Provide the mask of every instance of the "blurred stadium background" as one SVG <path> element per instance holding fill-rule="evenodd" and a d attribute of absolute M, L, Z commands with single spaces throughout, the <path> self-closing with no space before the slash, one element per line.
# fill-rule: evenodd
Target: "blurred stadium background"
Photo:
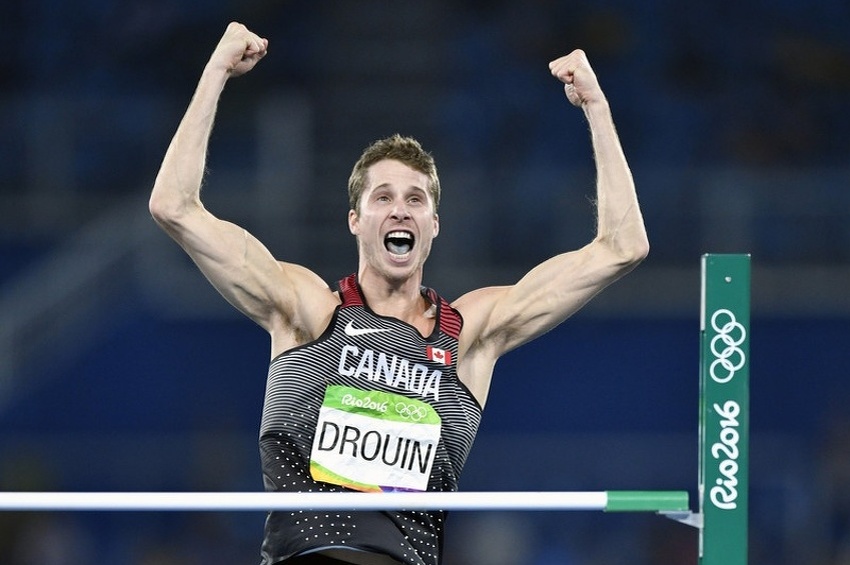
<path fill-rule="evenodd" d="M 270 38 L 270 54 L 251 74 L 227 85 L 211 147 L 205 200 L 213 211 L 250 229 L 279 257 L 309 265 L 331 282 L 356 269 L 355 246 L 345 227 L 347 176 L 365 144 L 396 131 L 416 136 L 435 154 L 443 182 L 442 230 L 426 272 L 426 282 L 451 299 L 477 286 L 510 283 L 544 257 L 583 245 L 592 235 L 593 162 L 583 117 L 565 101 L 561 87 L 548 73 L 548 61 L 578 46 L 586 50 L 610 101 L 638 186 L 652 245 L 651 258 L 566 324 L 500 362 L 481 432 L 461 484 L 465 490 L 580 490 L 662 488 L 695 490 L 696 469 L 699 255 L 706 252 L 747 252 L 753 255 L 751 519 L 752 565 L 850 564 L 850 292 L 850 6 L 842 0 L 751 2 L 506 1 L 346 2 L 107 0 L 11 2 L 0 6 L 0 477 L 2 490 L 256 490 L 262 488 L 256 442 L 267 362 L 267 336 L 228 306 L 149 218 L 146 202 L 157 168 L 209 54 L 231 18 Z M 140 565 L 257 563 L 263 516 L 255 514 L 24 514 L 0 514 L 0 563 L 11 565 Z M 675 565 L 696 563 L 696 531 L 656 516 L 549 513 L 456 513 L 450 518 L 446 565 Z"/>

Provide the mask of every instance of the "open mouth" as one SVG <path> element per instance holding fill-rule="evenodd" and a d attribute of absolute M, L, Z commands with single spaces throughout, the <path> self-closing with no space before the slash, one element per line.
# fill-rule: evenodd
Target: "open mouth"
<path fill-rule="evenodd" d="M 387 250 L 392 254 L 402 256 L 410 252 L 414 243 L 414 237 L 410 232 L 402 231 L 394 231 L 387 234 L 384 239 L 384 243 Z"/>

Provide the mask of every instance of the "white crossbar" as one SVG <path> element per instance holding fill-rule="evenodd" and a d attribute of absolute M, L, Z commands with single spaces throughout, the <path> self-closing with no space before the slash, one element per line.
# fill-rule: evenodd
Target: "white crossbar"
<path fill-rule="evenodd" d="M 515 492 L 427 492 L 418 493 L 398 492 L 373 494 L 348 492 L 338 493 L 212 492 L 0 492 L 0 510 L 47 510 L 51 511 L 90 510 L 212 511 L 325 510 L 388 510 L 392 509 L 421 510 L 433 509 L 450 510 L 605 510 L 608 502 L 607 491 L 593 492 L 572 491 L 552 492 Z"/>

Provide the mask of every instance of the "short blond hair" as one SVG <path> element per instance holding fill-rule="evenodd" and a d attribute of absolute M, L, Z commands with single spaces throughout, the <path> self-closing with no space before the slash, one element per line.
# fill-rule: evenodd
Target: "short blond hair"
<path fill-rule="evenodd" d="M 426 151 L 415 138 L 395 134 L 389 137 L 375 141 L 366 148 L 354 166 L 348 182 L 349 201 L 351 209 L 359 212 L 359 202 L 367 184 L 367 172 L 370 166 L 382 160 L 396 160 L 425 175 L 429 178 L 427 189 L 433 200 L 435 213 L 439 205 L 441 189 L 435 162 L 431 154 Z"/>

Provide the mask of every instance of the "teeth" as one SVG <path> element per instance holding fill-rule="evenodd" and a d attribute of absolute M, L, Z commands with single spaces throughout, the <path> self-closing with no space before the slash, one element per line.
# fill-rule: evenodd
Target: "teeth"
<path fill-rule="evenodd" d="M 388 251 L 393 254 L 399 256 L 407 255 L 411 250 L 413 242 L 413 236 L 409 232 L 401 231 L 394 231 L 387 234 L 385 238 L 385 245 Z"/>

